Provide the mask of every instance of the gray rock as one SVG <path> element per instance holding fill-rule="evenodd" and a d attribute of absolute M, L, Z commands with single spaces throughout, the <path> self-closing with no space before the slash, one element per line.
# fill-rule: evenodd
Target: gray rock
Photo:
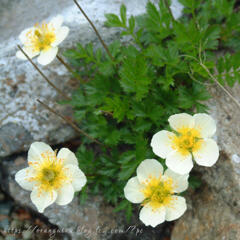
<path fill-rule="evenodd" d="M 217 121 L 217 141 L 221 150 L 220 158 L 216 164 L 210 168 L 195 166 L 195 170 L 202 175 L 203 184 L 202 189 L 190 196 L 188 201 L 189 205 L 189 209 L 177 223 L 174 228 L 172 236 L 172 240 L 185 240 L 189 239 L 200 240 L 218 239 L 235 240 L 239 239 L 240 233 L 240 160 L 240 150 L 239 146 L 240 132 L 240 111 L 232 101 L 219 89 L 214 88 L 210 89 L 214 98 L 209 101 L 210 112 Z M 236 98 L 240 101 L 240 86 L 236 85 L 232 90 L 229 89 Z"/>
<path fill-rule="evenodd" d="M 99 42 L 95 34 L 86 20 L 73 2 L 69 0 L 48 1 L 34 0 L 36 1 L 23 0 L 19 1 L 15 0 L 10 1 L 2 0 L 0 12 L 0 70 L 1 74 L 0 79 L 0 127 L 5 125 L 10 122 L 15 122 L 18 126 L 26 128 L 31 134 L 34 140 L 39 140 L 54 144 L 64 142 L 74 137 L 75 133 L 70 127 L 66 127 L 61 119 L 50 113 L 36 102 L 37 97 L 42 100 L 59 112 L 65 112 L 67 106 L 59 106 L 56 102 L 61 98 L 55 90 L 49 86 L 29 62 L 19 60 L 15 56 L 19 42 L 18 36 L 22 30 L 46 19 L 47 21 L 58 14 L 64 15 L 65 20 L 64 25 L 70 26 L 70 33 L 67 39 L 61 44 L 60 55 L 67 48 L 74 46 L 78 42 L 86 43 L 91 42 L 100 46 Z M 118 29 L 107 29 L 104 25 L 105 18 L 104 14 L 109 12 L 118 14 L 121 3 L 125 3 L 128 9 L 128 14 L 138 15 L 144 12 L 147 0 L 134 0 L 130 1 L 108 0 L 86 0 L 79 1 L 89 16 L 96 25 L 104 40 L 108 43 L 112 41 L 117 35 Z M 69 95 L 77 83 L 76 81 L 72 84 L 73 81 L 64 66 L 60 64 L 56 59 L 49 65 L 44 67 L 39 66 L 45 74 L 52 82 Z M 21 149 L 6 145 L 4 151 L 0 151 L 0 157 L 5 156 L 20 150 L 26 150 L 29 146 L 29 142 L 33 139 L 28 139 L 24 145 L 20 139 L 18 145 Z M 177 18 L 181 13 L 181 6 L 175 0 L 172 8 Z M 70 113 L 65 115 L 71 117 Z M 154 0 L 153 2 L 158 2 L 158 0 Z"/>
<path fill-rule="evenodd" d="M 31 135 L 24 127 L 12 122 L 10 122 L 0 127 L 0 156 L 4 157 L 9 155 L 14 152 L 18 152 L 22 150 L 23 149 L 25 145 L 29 145 L 32 141 L 33 139 Z"/>

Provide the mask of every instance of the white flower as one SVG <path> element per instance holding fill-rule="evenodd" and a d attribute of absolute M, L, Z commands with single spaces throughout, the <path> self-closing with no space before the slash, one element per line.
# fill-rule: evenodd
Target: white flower
<path fill-rule="evenodd" d="M 69 28 L 65 26 L 61 26 L 63 21 L 62 16 L 58 15 L 52 19 L 49 23 L 35 24 L 35 26 L 24 30 L 19 36 L 20 40 L 24 46 L 23 49 L 31 59 L 39 54 L 38 61 L 41 65 L 46 65 L 53 61 L 57 54 L 58 50 L 58 46 L 67 36 L 69 32 Z M 27 59 L 21 51 L 17 51 L 16 56 L 19 58 L 25 60 Z"/>
<path fill-rule="evenodd" d="M 184 175 L 180 175 L 168 169 L 163 173 L 163 167 L 157 160 L 153 159 L 147 159 L 140 164 L 137 169 L 137 176 L 130 179 L 125 186 L 124 191 L 125 196 L 130 202 L 135 203 L 140 203 L 143 207 L 140 212 L 140 219 L 146 226 L 151 225 L 149 226 L 155 227 L 165 221 L 171 221 L 176 219 L 183 215 L 187 208 L 185 198 L 175 195 L 175 193 L 179 193 L 185 191 L 188 186 L 188 174 Z"/>
<path fill-rule="evenodd" d="M 193 166 L 193 157 L 197 164 L 204 166 L 209 167 L 215 164 L 219 156 L 219 149 L 215 141 L 211 138 L 216 131 L 216 125 L 213 119 L 209 115 L 201 113 L 202 114 L 195 114 L 194 116 L 184 113 L 171 115 L 168 120 L 172 129 L 173 129 L 175 133 L 163 130 L 155 134 L 152 139 L 151 144 L 154 153 L 160 157 L 166 159 L 166 165 L 172 170 L 177 173 L 181 174 L 185 174 L 190 172 Z"/>
<path fill-rule="evenodd" d="M 16 173 L 15 178 L 19 185 L 26 190 L 32 191 L 30 197 L 37 208 L 39 212 L 43 212 L 45 208 L 55 202 L 59 205 L 65 205 L 71 202 L 74 196 L 74 191 L 80 191 L 87 181 L 85 176 L 78 166 L 78 161 L 73 152 L 66 148 L 62 148 L 58 153 L 57 156 L 50 146 L 42 142 L 34 142 L 30 147 L 28 154 L 28 161 L 29 167 L 22 169 Z"/>

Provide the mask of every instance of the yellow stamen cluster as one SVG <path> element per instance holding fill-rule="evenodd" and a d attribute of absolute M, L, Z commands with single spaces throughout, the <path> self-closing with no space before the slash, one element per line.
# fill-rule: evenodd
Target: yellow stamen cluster
<path fill-rule="evenodd" d="M 153 211 L 163 206 L 170 206 L 173 199 L 173 193 L 174 195 L 173 188 L 173 182 L 172 178 L 159 176 L 159 178 L 153 177 L 150 176 L 148 180 L 144 183 L 145 188 L 141 189 L 145 197 L 145 199 L 142 205 L 145 205 L 149 203 L 153 210 Z"/>
<path fill-rule="evenodd" d="M 192 152 L 196 151 L 200 149 L 202 145 L 201 135 L 199 130 L 194 128 L 183 127 L 177 130 L 177 132 L 178 134 L 173 137 L 170 137 L 172 143 L 171 144 L 172 148 L 176 150 L 184 156 L 185 156 Z"/>
<path fill-rule="evenodd" d="M 34 30 L 30 30 L 26 35 L 27 39 L 24 45 L 26 46 L 24 47 L 30 48 L 33 52 L 46 51 L 50 48 L 51 48 L 51 44 L 56 40 L 56 36 L 54 27 L 52 25 L 44 23 L 40 24 L 42 25 L 36 24 Z"/>
<path fill-rule="evenodd" d="M 52 190 L 56 190 L 60 188 L 65 184 L 69 182 L 71 182 L 71 177 L 66 175 L 66 172 L 67 168 L 63 166 L 63 160 L 56 157 L 56 153 L 52 152 L 45 152 L 41 154 L 41 159 L 38 161 L 34 162 L 30 162 L 29 165 L 33 167 L 36 173 L 36 175 L 35 176 L 30 178 L 29 181 L 35 181 L 38 186 L 40 191 L 51 192 Z"/>

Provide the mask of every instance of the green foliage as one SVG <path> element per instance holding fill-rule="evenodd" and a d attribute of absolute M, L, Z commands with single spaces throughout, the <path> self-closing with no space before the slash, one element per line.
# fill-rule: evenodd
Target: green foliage
<path fill-rule="evenodd" d="M 227 82 L 229 86 L 233 87 L 236 81 L 238 81 L 240 84 L 240 69 L 239 65 L 240 56 L 240 52 L 233 54 L 232 55 L 228 53 L 224 56 L 219 58 L 216 66 L 219 74 L 217 76 L 219 82 L 223 84 L 225 81 Z"/>
<path fill-rule="evenodd" d="M 79 89 L 74 93 L 70 102 L 75 112 L 75 119 L 88 134 L 104 144 L 104 146 L 98 146 L 86 138 L 82 138 L 82 143 L 78 150 L 77 155 L 81 169 L 88 175 L 88 190 L 96 194 L 101 193 L 107 201 L 116 205 L 122 199 L 116 210 L 126 209 L 129 218 L 131 211 L 131 204 L 124 200 L 123 189 L 128 179 L 136 174 L 136 168 L 142 160 L 149 158 L 156 158 L 151 150 L 150 141 L 154 133 L 168 126 L 167 120 L 170 115 L 182 112 L 194 113 L 208 111 L 204 101 L 210 98 L 205 83 L 210 83 L 208 72 L 202 67 L 203 63 L 221 83 L 233 86 L 236 81 L 240 81 L 239 65 L 240 61 L 240 29 L 240 14 L 234 9 L 235 1 L 221 0 L 210 1 L 192 0 L 180 0 L 185 7 L 183 17 L 177 20 L 173 20 L 163 1 L 159 1 L 158 7 L 148 1 L 145 14 L 138 17 L 127 17 L 127 8 L 122 4 L 120 11 L 120 16 L 113 14 L 106 14 L 106 26 L 120 28 L 121 36 L 129 35 L 133 39 L 127 44 L 122 43 L 118 40 L 113 42 L 108 46 L 114 58 L 113 62 L 103 49 L 96 49 L 91 43 L 84 46 L 79 43 L 76 48 L 66 51 L 65 55 L 85 81 L 81 83 Z M 191 178 L 191 186 L 195 188 L 199 186 L 199 180 Z M 217 57 L 216 50 L 222 51 L 221 57 Z M 85 189 L 83 199 L 87 191 Z"/>
<path fill-rule="evenodd" d="M 193 189 L 194 190 L 199 189 L 202 184 L 202 183 L 201 179 L 196 176 L 192 175 L 189 177 L 189 187 Z"/>

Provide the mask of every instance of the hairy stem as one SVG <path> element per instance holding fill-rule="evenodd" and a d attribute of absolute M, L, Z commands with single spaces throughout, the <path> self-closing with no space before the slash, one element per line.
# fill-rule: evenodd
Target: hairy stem
<path fill-rule="evenodd" d="M 103 40 L 98 31 L 93 23 L 89 18 L 85 12 L 84 11 L 79 4 L 77 0 L 73 0 L 74 2 L 82 13 L 87 20 L 88 21 L 95 32 L 101 43 L 106 51 L 108 55 L 111 59 L 113 62 L 114 60 L 114 59 L 108 48 L 106 44 Z"/>
<path fill-rule="evenodd" d="M 69 100 L 71 99 L 61 90 L 57 87 L 47 78 L 45 74 L 43 74 L 43 73 L 31 59 L 19 45 L 16 46 L 19 48 L 19 49 L 25 56 L 28 60 L 39 73 L 47 82 L 50 85 L 60 94 L 66 99 Z"/>
<path fill-rule="evenodd" d="M 58 55 L 57 56 L 57 59 L 63 64 L 70 73 L 74 73 L 74 71 L 69 64 L 68 64 L 62 59 L 63 58 Z"/>
<path fill-rule="evenodd" d="M 93 141 L 98 144 L 102 146 L 103 144 L 89 135 L 84 131 L 79 128 L 76 124 L 69 119 L 65 117 L 59 113 L 58 113 L 53 109 L 51 108 L 47 105 L 38 99 L 36 100 L 48 110 L 52 113 L 64 120 L 64 121 L 70 125 L 79 133 L 85 136 L 92 141 Z"/>
<path fill-rule="evenodd" d="M 72 67 L 63 60 L 63 58 L 58 55 L 57 56 L 57 60 L 58 58 L 59 62 L 61 62 L 69 72 L 75 76 L 74 74 L 75 72 Z M 82 83 L 83 82 L 82 78 L 78 75 L 77 74 L 78 81 L 79 79 Z"/>

